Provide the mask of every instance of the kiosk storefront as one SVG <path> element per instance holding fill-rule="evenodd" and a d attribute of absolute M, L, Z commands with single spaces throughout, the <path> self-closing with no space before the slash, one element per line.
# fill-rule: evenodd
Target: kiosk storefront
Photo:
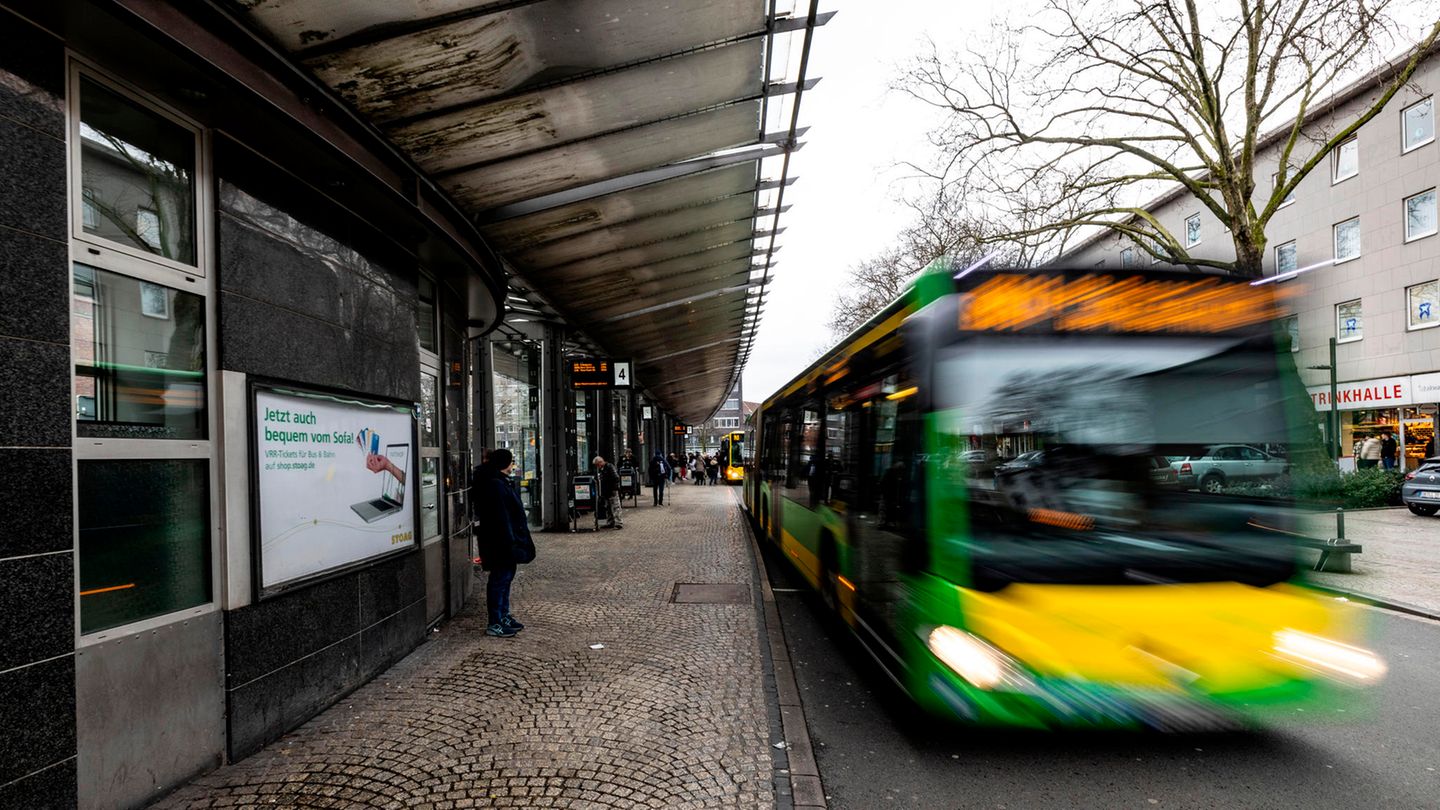
<path fill-rule="evenodd" d="M 1440 400 L 1440 373 L 1379 378 L 1337 384 L 1334 409 L 1340 412 L 1340 467 L 1344 470 L 1356 469 L 1356 458 L 1364 441 L 1371 436 L 1379 437 L 1388 432 L 1397 442 L 1401 470 L 1413 470 L 1426 455 L 1434 455 L 1437 404 Z M 1329 385 L 1309 386 L 1308 391 L 1317 410 L 1323 413 L 1332 409 Z"/>

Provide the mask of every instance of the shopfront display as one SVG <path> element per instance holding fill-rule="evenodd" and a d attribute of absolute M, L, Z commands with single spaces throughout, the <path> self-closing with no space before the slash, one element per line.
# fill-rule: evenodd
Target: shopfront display
<path fill-rule="evenodd" d="M 1440 373 L 1392 377 L 1341 383 L 1336 386 L 1334 409 L 1340 412 L 1340 467 L 1346 470 L 1356 470 L 1361 449 L 1366 439 L 1373 437 L 1382 440 L 1388 434 L 1397 444 L 1397 466 L 1404 470 L 1414 470 L 1422 459 L 1435 454 L 1436 417 L 1440 409 L 1435 403 L 1440 401 Z M 1308 390 L 1318 412 L 1327 412 L 1331 409 L 1330 386 L 1310 386 Z"/>

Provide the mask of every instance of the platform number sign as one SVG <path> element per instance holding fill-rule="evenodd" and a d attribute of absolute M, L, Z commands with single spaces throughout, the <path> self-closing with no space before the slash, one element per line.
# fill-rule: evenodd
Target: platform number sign
<path fill-rule="evenodd" d="M 632 388 L 632 372 L 631 363 L 627 361 L 618 362 L 606 359 L 588 358 L 573 358 L 568 362 L 571 387 L 576 389 L 591 388 Z"/>

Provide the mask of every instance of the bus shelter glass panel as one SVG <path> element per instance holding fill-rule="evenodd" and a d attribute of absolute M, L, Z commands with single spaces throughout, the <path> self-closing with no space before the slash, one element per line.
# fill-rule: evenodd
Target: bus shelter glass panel
<path fill-rule="evenodd" d="M 72 352 L 75 364 L 74 393 L 78 436 L 92 438 L 201 439 L 206 436 L 204 297 L 79 264 L 73 270 L 72 309 Z"/>
<path fill-rule="evenodd" d="M 211 601 L 208 464 L 206 459 L 83 461 L 78 464 L 80 600 L 81 632 L 87 634 L 200 605 Z"/>
<path fill-rule="evenodd" d="M 440 533 L 440 503 L 439 466 L 440 424 L 438 394 L 438 380 L 436 375 L 423 371 L 420 376 L 421 384 L 420 440 L 421 452 L 420 466 L 421 472 L 420 488 L 421 506 L 421 539 L 426 540 L 439 537 Z"/>
<path fill-rule="evenodd" d="M 542 520 L 539 412 L 539 375 L 540 363 L 538 347 L 528 341 L 513 339 L 491 341 L 492 352 L 495 448 L 510 449 L 515 461 L 514 477 L 520 489 L 522 501 L 532 525 L 540 525 Z"/>

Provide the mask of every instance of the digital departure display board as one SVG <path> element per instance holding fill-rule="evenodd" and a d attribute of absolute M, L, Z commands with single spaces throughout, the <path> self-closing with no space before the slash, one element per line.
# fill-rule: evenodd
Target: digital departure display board
<path fill-rule="evenodd" d="M 568 361 L 571 388 L 578 389 L 601 388 L 631 388 L 631 371 L 629 362 L 592 358 L 573 358 Z"/>

